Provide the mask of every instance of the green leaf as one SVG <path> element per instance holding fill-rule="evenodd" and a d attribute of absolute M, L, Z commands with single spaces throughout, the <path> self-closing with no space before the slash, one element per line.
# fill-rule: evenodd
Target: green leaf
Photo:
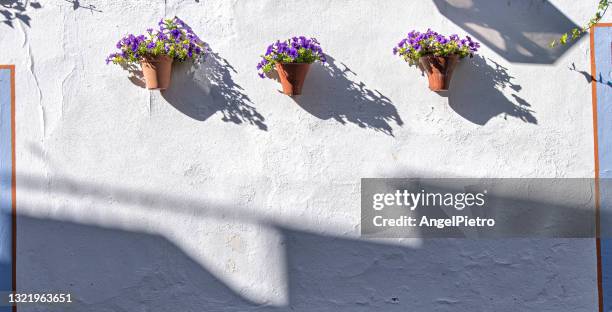
<path fill-rule="evenodd" d="M 562 36 L 558 41 L 563 45 L 567 44 L 570 39 L 572 41 L 577 39 L 584 33 L 585 33 L 602 19 L 610 5 L 612 3 L 611 0 L 599 0 L 597 10 L 594 16 L 589 21 L 586 25 L 581 28 L 576 28 L 571 31 L 572 36 L 569 39 L 567 33 Z M 556 40 L 550 43 L 551 48 L 556 46 Z"/>

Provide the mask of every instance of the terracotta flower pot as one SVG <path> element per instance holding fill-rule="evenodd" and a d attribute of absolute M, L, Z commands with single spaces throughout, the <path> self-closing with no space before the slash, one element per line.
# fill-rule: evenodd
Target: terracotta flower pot
<path fill-rule="evenodd" d="M 310 68 L 310 64 L 302 63 L 295 64 L 294 62 L 290 64 L 276 64 L 276 69 L 278 73 L 283 89 L 283 93 L 290 96 L 299 95 L 301 94 L 303 85 L 306 77 Z"/>
<path fill-rule="evenodd" d="M 171 75 L 173 59 L 167 56 L 159 56 L 154 58 L 143 58 L 141 61 L 141 65 L 146 84 L 147 89 L 152 90 L 165 90 L 169 87 L 171 79 Z"/>
<path fill-rule="evenodd" d="M 429 88 L 433 91 L 437 92 L 442 91 L 446 91 L 449 89 L 451 82 L 453 73 L 459 61 L 459 56 L 455 55 L 445 57 L 431 56 L 425 56 L 420 58 L 420 63 L 423 69 L 427 74 L 429 81 Z"/>

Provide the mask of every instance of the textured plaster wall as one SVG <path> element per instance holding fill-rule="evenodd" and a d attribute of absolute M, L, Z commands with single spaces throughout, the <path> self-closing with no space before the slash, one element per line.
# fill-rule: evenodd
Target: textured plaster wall
<path fill-rule="evenodd" d="M 439 240 L 365 241 L 359 239 L 360 177 L 593 177 L 593 133 L 590 89 L 585 72 L 589 70 L 588 40 L 582 40 L 566 50 L 547 50 L 547 41 L 575 22 L 585 21 L 594 10 L 594 1 L 491 0 L 379 1 L 216 0 L 164 1 L 42 0 L 25 4 L 25 11 L 0 7 L 10 13 L 0 28 L 0 62 L 17 65 L 18 288 L 25 291 L 55 290 L 73 293 L 76 303 L 69 307 L 22 307 L 26 311 L 326 311 L 596 311 L 596 264 L 594 240 Z M 172 89 L 164 94 L 143 90 L 118 67 L 105 65 L 103 60 L 123 33 L 144 31 L 161 17 L 177 15 L 188 22 L 215 51 L 200 67 L 176 66 Z M 390 54 L 393 46 L 408 30 L 430 28 L 446 33 L 469 33 L 484 43 L 480 58 L 464 62 L 457 71 L 452 92 L 444 97 L 429 91 L 421 74 Z M 302 97 L 294 100 L 279 93 L 276 81 L 258 79 L 254 66 L 269 42 L 298 34 L 316 36 L 330 57 L 330 65 L 313 67 Z"/>

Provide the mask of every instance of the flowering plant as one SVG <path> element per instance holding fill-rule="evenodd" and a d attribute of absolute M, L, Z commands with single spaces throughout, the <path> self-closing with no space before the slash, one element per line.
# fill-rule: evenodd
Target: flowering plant
<path fill-rule="evenodd" d="M 553 48 L 559 43 L 565 46 L 569 41 L 574 41 L 581 37 L 585 33 L 592 27 L 601 21 L 605 15 L 608 9 L 612 4 L 612 0 L 598 0 L 598 5 L 597 10 L 595 14 L 589 21 L 585 26 L 572 29 L 569 33 L 565 33 L 558 39 L 558 43 L 556 39 L 550 43 L 550 47 Z"/>
<path fill-rule="evenodd" d="M 110 54 L 106 60 L 106 64 L 111 63 L 122 65 L 135 64 L 140 62 L 144 58 L 152 58 L 160 56 L 167 56 L 177 61 L 184 61 L 188 59 L 198 59 L 204 52 L 204 43 L 193 31 L 190 27 L 177 17 L 170 19 L 163 19 L 159 21 L 159 30 L 147 29 L 147 35 L 137 35 L 130 34 L 121 39 L 116 45 L 120 52 Z"/>
<path fill-rule="evenodd" d="M 474 41 L 467 35 L 465 39 L 461 39 L 458 35 L 452 35 L 448 38 L 429 29 L 424 33 L 416 31 L 411 31 L 408 36 L 399 42 L 397 46 L 393 49 L 393 53 L 400 56 L 411 65 L 417 65 L 421 57 L 429 55 L 445 57 L 444 56 L 458 55 L 460 58 L 471 57 L 477 52 L 480 47 L 479 43 Z"/>
<path fill-rule="evenodd" d="M 276 64 L 299 63 L 305 63 L 310 64 L 316 61 L 326 62 L 326 58 L 318 41 L 314 38 L 309 39 L 303 36 L 298 37 L 294 37 L 283 42 L 279 41 L 273 44 L 269 45 L 265 54 L 257 65 L 260 77 L 265 79 L 265 74 L 273 70 Z"/>

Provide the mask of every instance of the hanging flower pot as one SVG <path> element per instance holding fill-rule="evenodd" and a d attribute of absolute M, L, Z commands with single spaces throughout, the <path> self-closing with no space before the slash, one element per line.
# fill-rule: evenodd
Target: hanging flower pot
<path fill-rule="evenodd" d="M 460 59 L 467 57 L 473 57 L 480 47 L 480 43 L 473 41 L 468 35 L 465 39 L 461 39 L 458 35 L 452 35 L 448 38 L 429 29 L 426 33 L 411 31 L 406 38 L 402 39 L 393 50 L 393 53 L 400 56 L 412 66 L 420 67 L 427 75 L 429 80 L 429 88 L 433 91 L 447 91 L 450 87 L 453 73 Z"/>
<path fill-rule="evenodd" d="M 276 66 L 276 70 L 279 76 L 280 81 L 283 89 L 283 93 L 287 95 L 299 95 L 302 93 L 302 89 L 305 80 L 310 68 L 311 64 L 305 63 L 289 63 L 285 64 L 277 63 Z"/>
<path fill-rule="evenodd" d="M 448 90 L 452 79 L 453 73 L 459 61 L 459 56 L 457 55 L 446 56 L 444 57 L 430 55 L 419 58 L 419 61 L 422 68 L 428 77 L 429 83 L 429 87 L 432 91 L 439 92 Z"/>
<path fill-rule="evenodd" d="M 266 78 L 266 74 L 276 70 L 283 89 L 283 93 L 290 96 L 300 95 L 311 64 L 317 61 L 326 62 L 326 58 L 317 40 L 313 38 L 309 38 L 302 36 L 292 38 L 283 42 L 279 41 L 269 46 L 261 61 L 257 66 L 260 78 Z"/>
<path fill-rule="evenodd" d="M 141 66 L 147 89 L 152 90 L 165 90 L 169 87 L 171 79 L 171 75 L 173 59 L 168 56 L 164 55 L 150 58 L 141 58 Z"/>
<path fill-rule="evenodd" d="M 133 71 L 139 64 L 148 90 L 166 90 L 170 85 L 173 61 L 181 62 L 189 60 L 199 61 L 204 53 L 204 43 L 193 31 L 190 27 L 177 17 L 170 19 L 162 19 L 158 24 L 159 30 L 147 29 L 147 35 L 137 35 L 130 34 L 121 39 L 116 45 L 120 52 L 112 53 L 106 60 L 107 64 L 111 63 L 119 65 Z"/>

